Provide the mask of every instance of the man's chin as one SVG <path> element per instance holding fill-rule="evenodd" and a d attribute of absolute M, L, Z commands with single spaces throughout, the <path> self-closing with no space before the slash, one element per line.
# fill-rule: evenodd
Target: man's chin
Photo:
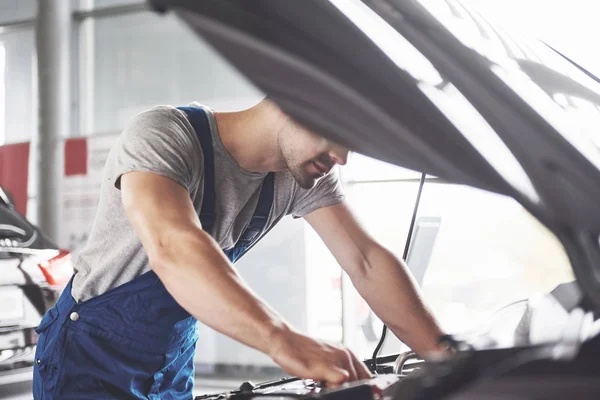
<path fill-rule="evenodd" d="M 296 182 L 301 188 L 306 190 L 311 189 L 315 186 L 316 182 L 321 177 L 305 176 L 299 179 L 295 177 Z"/>

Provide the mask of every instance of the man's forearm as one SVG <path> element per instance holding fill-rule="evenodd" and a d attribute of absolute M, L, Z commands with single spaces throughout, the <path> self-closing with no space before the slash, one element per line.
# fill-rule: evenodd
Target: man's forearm
<path fill-rule="evenodd" d="M 175 237 L 170 236 L 167 243 L 163 243 L 160 248 L 149 254 L 150 264 L 169 292 L 182 307 L 202 322 L 216 330 L 262 352 L 269 354 L 274 336 L 279 332 L 289 328 L 285 322 L 250 290 L 241 279 L 216 243 L 205 232 L 198 230 L 192 230 L 188 232 L 179 232 Z"/>
<path fill-rule="evenodd" d="M 412 350 L 422 356 L 441 350 L 437 340 L 443 332 L 432 315 L 423 302 L 413 281 L 404 263 L 383 247 L 375 245 L 366 257 L 366 267 L 359 273 L 351 275 L 353 283 L 361 295 L 375 312 L 398 338 L 408 345 Z"/>

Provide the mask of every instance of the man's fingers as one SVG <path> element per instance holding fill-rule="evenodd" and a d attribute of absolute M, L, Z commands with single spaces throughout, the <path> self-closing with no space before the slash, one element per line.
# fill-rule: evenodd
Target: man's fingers
<path fill-rule="evenodd" d="M 338 367 L 327 368 L 325 375 L 325 379 L 327 383 L 327 386 L 336 387 L 341 385 L 349 380 L 349 375 L 348 371 Z"/>
<path fill-rule="evenodd" d="M 369 378 L 370 374 L 365 365 L 361 363 L 351 351 L 343 346 L 329 344 L 311 339 L 302 335 L 291 332 L 288 339 L 273 358 L 288 374 L 297 376 L 303 379 L 312 379 L 316 381 L 325 381 L 328 386 L 339 386 L 346 382 Z"/>
<path fill-rule="evenodd" d="M 354 363 L 353 358 L 352 352 L 346 349 L 344 352 L 345 352 L 345 357 L 346 357 L 345 361 L 347 365 L 347 369 L 349 373 L 349 381 L 354 381 L 360 379 L 357 374 Z"/>
<path fill-rule="evenodd" d="M 367 379 L 372 378 L 372 375 L 368 367 L 355 356 L 354 353 L 350 352 L 351 359 L 357 375 L 357 379 Z"/>

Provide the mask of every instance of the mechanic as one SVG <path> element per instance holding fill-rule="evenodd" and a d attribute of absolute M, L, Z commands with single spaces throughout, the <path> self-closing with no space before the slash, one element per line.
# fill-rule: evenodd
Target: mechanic
<path fill-rule="evenodd" d="M 345 205 L 336 165 L 345 165 L 349 150 L 300 126 L 268 98 L 248 110 L 222 113 L 196 104 L 185 107 L 158 106 L 135 117 L 126 127 L 109 154 L 103 175 L 100 200 L 90 238 L 74 264 L 76 272 L 56 305 L 44 317 L 38 329 L 39 338 L 34 369 L 34 394 L 36 399 L 135 398 L 191 399 L 194 380 L 194 350 L 198 337 L 197 320 L 230 337 L 264 353 L 291 375 L 323 381 L 333 386 L 371 376 L 366 366 L 348 349 L 305 336 L 293 328 L 257 296 L 238 276 L 232 264 L 283 216 L 304 217 L 317 232 L 373 310 L 404 343 L 423 356 L 442 351 L 437 340 L 443 333 L 421 299 L 404 263 L 370 237 Z"/>

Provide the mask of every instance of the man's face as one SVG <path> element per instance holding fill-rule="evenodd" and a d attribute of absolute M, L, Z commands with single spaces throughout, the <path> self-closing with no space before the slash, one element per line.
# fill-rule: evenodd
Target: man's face
<path fill-rule="evenodd" d="M 289 170 L 299 186 L 305 189 L 309 189 L 313 187 L 316 181 L 329 173 L 335 164 L 345 165 L 347 159 L 348 149 L 334 143 L 304 128 L 289 119 L 285 127 L 280 131 L 278 137 L 279 148 Z"/>

